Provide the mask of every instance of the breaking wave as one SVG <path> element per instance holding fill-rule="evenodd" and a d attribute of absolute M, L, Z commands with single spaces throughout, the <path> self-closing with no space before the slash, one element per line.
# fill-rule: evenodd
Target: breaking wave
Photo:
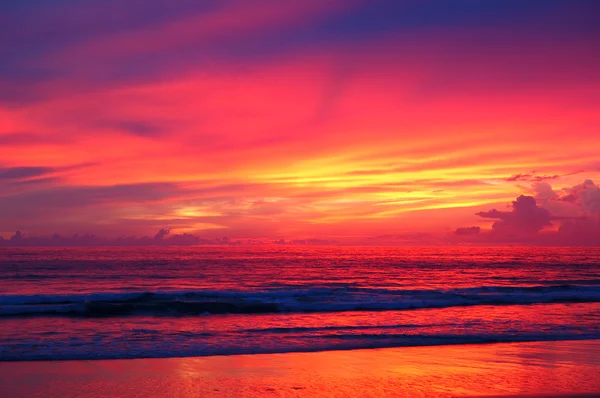
<path fill-rule="evenodd" d="M 68 295 L 0 295 L 0 317 L 43 316 L 101 317 L 146 315 L 165 316 L 232 314 L 292 313 L 405 310 L 484 305 L 522 305 L 527 304 L 600 302 L 600 285 L 538 285 L 529 287 L 489 286 L 440 290 L 397 290 L 374 288 L 347 287 L 292 289 L 283 289 L 260 291 L 195 291 L 100 293 Z"/>

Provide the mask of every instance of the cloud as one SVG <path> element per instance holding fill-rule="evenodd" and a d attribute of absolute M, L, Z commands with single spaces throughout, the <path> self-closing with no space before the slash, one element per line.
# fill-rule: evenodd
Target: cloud
<path fill-rule="evenodd" d="M 25 147 L 35 143 L 39 145 L 53 144 L 55 145 L 60 144 L 64 144 L 67 140 L 60 137 L 46 135 L 38 133 L 24 132 L 12 132 L 8 133 L 4 133 L 0 134 L 0 146 L 15 147 L 13 146 Z"/>
<path fill-rule="evenodd" d="M 208 244 L 212 245 L 219 244 L 237 244 L 237 241 L 229 241 L 229 239 L 207 239 L 191 234 L 176 234 L 163 238 L 170 233 L 165 229 L 160 229 L 153 239 L 147 236 L 138 237 L 132 236 L 124 236 L 112 239 L 98 236 L 93 234 L 74 235 L 66 237 L 55 233 L 50 236 L 28 236 L 18 231 L 8 240 L 4 239 L 0 239 L 0 246 L 32 247 L 35 246 L 67 247 L 78 246 L 188 246 Z"/>
<path fill-rule="evenodd" d="M 54 169 L 46 167 L 40 167 L 29 166 L 25 167 L 0 168 L 0 180 L 16 180 L 32 178 L 39 177 L 53 172 Z"/>
<path fill-rule="evenodd" d="M 38 179 L 42 177 L 50 178 L 46 175 L 59 173 L 67 171 L 80 169 L 94 165 L 88 162 L 86 163 L 76 164 L 67 166 L 59 167 L 32 166 L 10 167 L 0 167 L 0 183 L 5 182 L 13 182 L 13 181 Z"/>
<path fill-rule="evenodd" d="M 533 190 L 535 193 L 535 197 L 538 202 L 546 203 L 553 200 L 557 199 L 559 195 L 554 191 L 549 183 L 543 182 L 535 182 L 532 186 Z"/>
<path fill-rule="evenodd" d="M 583 211 L 595 214 L 600 214 L 600 186 L 596 185 L 592 180 L 585 180 L 583 183 L 563 190 L 563 195 L 559 197 L 559 200 L 576 204 L 580 206 Z"/>
<path fill-rule="evenodd" d="M 560 176 L 556 175 L 536 175 L 532 173 L 530 174 L 515 174 L 505 179 L 505 181 L 512 182 L 519 181 L 540 182 L 546 180 L 551 180 L 556 179 Z"/>
<path fill-rule="evenodd" d="M 486 218 L 499 219 L 492 226 L 493 231 L 499 234 L 506 235 L 530 235 L 535 234 L 544 228 L 552 225 L 550 212 L 543 208 L 539 207 L 533 197 L 521 195 L 516 200 L 512 202 L 512 212 L 494 210 L 475 213 L 481 217 Z"/>
<path fill-rule="evenodd" d="M 156 123 L 145 122 L 128 120 L 124 120 L 120 121 L 100 124 L 100 127 L 105 127 L 113 129 L 137 136 L 148 138 L 153 138 L 160 137 L 168 131 L 164 127 Z"/>
<path fill-rule="evenodd" d="M 565 220 L 558 229 L 558 243 L 566 245 L 600 245 L 600 217 L 589 218 Z"/>
<path fill-rule="evenodd" d="M 585 217 L 600 213 L 600 187 L 591 180 L 588 179 L 581 183 L 573 186 L 555 190 L 549 183 L 535 183 L 531 185 L 536 199 L 541 206 L 549 210 L 555 218 L 578 218 Z"/>
<path fill-rule="evenodd" d="M 108 225 L 121 218 L 120 214 L 134 211 L 135 207 L 152 205 L 157 206 L 161 203 L 174 200 L 190 194 L 190 190 L 174 183 L 151 183 L 125 184 L 106 186 L 54 186 L 50 183 L 27 186 L 20 185 L 11 189 L 0 191 L 0 224 L 5 228 L 24 228 L 30 229 L 36 225 L 62 229 L 74 222 L 81 223 L 81 227 L 89 228 L 92 224 L 97 226 Z"/>
<path fill-rule="evenodd" d="M 536 197 L 520 195 L 511 205 L 511 211 L 502 211 L 495 209 L 476 213 L 479 217 L 497 220 L 492 224 L 492 230 L 470 235 L 476 237 L 476 242 L 500 243 L 508 241 L 512 242 L 551 245 L 600 245 L 600 188 L 592 180 L 586 180 L 582 183 L 571 187 L 554 190 L 551 185 L 545 182 L 538 182 L 531 185 Z M 469 236 L 470 228 L 457 228 L 454 235 L 465 237 Z M 559 224 L 557 229 L 548 229 L 554 224 Z"/>
<path fill-rule="evenodd" d="M 61 208 L 83 207 L 93 204 L 135 202 L 140 203 L 158 201 L 170 198 L 186 190 L 175 183 L 157 183 L 122 184 L 107 186 L 80 186 L 58 187 L 15 195 L 10 197 L 0 198 L 2 204 L 16 204 L 38 205 L 34 207 Z"/>
<path fill-rule="evenodd" d="M 154 237 L 155 240 L 159 240 L 164 238 L 165 236 L 169 235 L 170 231 L 169 229 L 160 229 Z"/>
<path fill-rule="evenodd" d="M 294 26 L 306 31 L 323 17 L 336 10 L 349 8 L 348 2 L 308 0 L 292 3 L 275 0 L 234 1 L 180 1 L 152 0 L 129 2 L 109 0 L 97 4 L 83 3 L 74 0 L 65 0 L 54 6 L 18 7 L 7 10 L 0 42 L 0 58 L 4 61 L 0 66 L 0 100 L 16 103 L 42 99 L 48 96 L 48 88 L 53 88 L 55 94 L 86 91 L 91 88 L 120 86 L 150 81 L 168 76 L 180 76 L 214 64 L 215 60 L 231 65 L 239 64 L 236 60 L 258 58 L 266 53 L 285 52 L 302 45 L 301 37 L 314 40 L 311 36 L 294 34 Z"/>
<path fill-rule="evenodd" d="M 390 0 L 317 1 L 283 2 L 276 0 L 232 1 L 184 1 L 170 2 L 165 0 L 84 2 L 73 0 L 64 0 L 50 6 L 49 2 L 6 8 L 2 22 L 4 35 L 0 40 L 0 60 L 0 99 L 14 101 L 20 96 L 38 98 L 48 96 L 48 89 L 79 91 L 91 85 L 108 86 L 117 82 L 146 81 L 168 75 L 181 75 L 218 63 L 223 66 L 280 55 L 288 55 L 315 48 L 321 51 L 391 36 L 415 41 L 414 34 L 445 33 L 479 25 L 484 21 L 486 26 L 505 27 L 508 16 L 515 23 L 510 25 L 511 33 L 520 29 L 520 34 L 530 36 L 532 29 L 561 37 L 561 33 L 584 35 L 587 31 L 581 21 L 586 15 L 577 8 L 585 10 L 592 16 L 598 7 L 590 2 L 573 6 L 577 1 L 544 3 L 509 0 L 489 6 L 481 2 L 463 1 L 450 8 L 439 5 L 445 1 L 401 2 Z M 467 32 L 477 51 L 482 52 L 484 36 Z M 525 69 L 529 66 L 525 60 L 520 66 Z M 415 54 L 409 53 L 409 62 Z"/>
<path fill-rule="evenodd" d="M 4 206 L 5 209 L 11 209 L 9 197 L 16 197 L 22 194 L 26 196 L 31 194 L 35 195 L 35 191 L 53 190 L 57 186 L 64 182 L 65 177 L 71 171 L 83 169 L 93 164 L 91 163 L 78 164 L 59 167 L 30 166 L 14 167 L 4 168 L 0 167 L 0 206 Z M 0 223 L 6 219 L 0 213 Z M 24 205 L 24 203 L 17 203 L 17 205 Z"/>
<path fill-rule="evenodd" d="M 470 227 L 460 227 L 455 230 L 455 235 L 462 236 L 471 236 L 476 235 L 480 233 L 481 228 L 477 226 L 474 226 Z"/>

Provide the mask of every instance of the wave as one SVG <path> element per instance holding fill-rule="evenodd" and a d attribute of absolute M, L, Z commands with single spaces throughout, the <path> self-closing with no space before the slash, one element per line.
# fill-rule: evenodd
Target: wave
<path fill-rule="evenodd" d="M 600 286 L 566 285 L 549 286 L 539 285 L 526 287 L 500 286 L 489 286 L 440 290 L 399 290 L 351 287 L 288 289 L 261 291 L 205 291 L 139 292 L 100 293 L 69 295 L 0 295 L 0 317 L 15 316 L 112 316 L 144 315 L 165 316 L 192 315 L 284 313 L 405 310 L 428 308 L 440 308 L 460 306 L 491 305 L 513 305 L 555 303 L 600 302 Z"/>
<path fill-rule="evenodd" d="M 326 336 L 326 338 L 317 338 L 310 336 L 310 344 L 296 344 L 288 342 L 274 346 L 250 344 L 245 344 L 234 346 L 227 346 L 181 347 L 162 344 L 154 346 L 150 349 L 144 348 L 138 350 L 113 347 L 109 349 L 96 351 L 82 350 L 77 346 L 67 347 L 61 346 L 59 352 L 41 352 L 37 350 L 30 350 L 26 352 L 11 352 L 0 347 L 0 362 L 15 361 L 62 360 L 119 359 L 193 357 L 202 357 L 220 355 L 268 354 L 298 352 L 310 352 L 403 347 L 479 344 L 558 341 L 573 340 L 595 340 L 600 337 L 597 333 L 563 334 L 522 333 L 517 335 L 487 334 L 470 335 L 436 334 L 414 336 L 393 333 L 385 335 L 348 335 Z"/>

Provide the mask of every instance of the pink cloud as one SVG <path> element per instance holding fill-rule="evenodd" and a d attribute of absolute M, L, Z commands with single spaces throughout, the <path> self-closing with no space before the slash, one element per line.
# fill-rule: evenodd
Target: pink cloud
<path fill-rule="evenodd" d="M 476 227 L 464 228 L 457 228 L 455 232 L 456 236 L 467 238 L 472 242 L 485 243 L 502 243 L 506 242 L 551 245 L 600 245 L 600 188 L 592 180 L 587 180 L 580 184 L 570 187 L 554 190 L 551 185 L 545 182 L 533 183 L 533 189 L 536 197 L 522 195 L 512 202 L 511 211 L 502 211 L 495 209 L 476 213 L 480 218 L 497 220 L 492 224 L 492 229 L 478 234 L 471 234 Z M 558 225 L 558 229 L 552 229 L 553 225 Z"/>
<path fill-rule="evenodd" d="M 529 236 L 538 232 L 544 228 L 552 225 L 550 212 L 543 208 L 539 207 L 533 197 L 521 195 L 516 200 L 512 202 L 512 211 L 499 211 L 495 209 L 487 211 L 476 213 L 479 217 L 498 219 L 492 226 L 493 232 L 504 236 Z"/>

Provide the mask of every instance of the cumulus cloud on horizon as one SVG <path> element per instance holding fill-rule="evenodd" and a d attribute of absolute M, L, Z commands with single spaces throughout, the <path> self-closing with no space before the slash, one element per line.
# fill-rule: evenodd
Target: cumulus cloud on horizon
<path fill-rule="evenodd" d="M 508 241 L 524 243 L 566 245 L 600 245 L 600 187 L 591 180 L 586 180 L 582 183 L 568 188 L 555 190 L 546 182 L 537 182 L 532 186 L 534 196 L 520 195 L 510 206 L 510 211 L 504 211 L 493 209 L 476 213 L 478 217 L 495 220 L 491 226 L 491 230 L 483 231 L 476 227 L 460 227 L 455 230 L 454 235 L 465 237 L 476 237 L 478 241 L 491 243 Z"/>
<path fill-rule="evenodd" d="M 475 213 L 480 217 L 496 219 L 499 221 L 494 222 L 492 226 L 492 231 L 505 235 L 528 235 L 536 233 L 546 227 L 552 226 L 551 219 L 551 215 L 549 211 L 537 205 L 535 198 L 528 196 L 522 195 L 512 202 L 512 211 L 499 211 L 495 209 L 488 211 Z"/>

